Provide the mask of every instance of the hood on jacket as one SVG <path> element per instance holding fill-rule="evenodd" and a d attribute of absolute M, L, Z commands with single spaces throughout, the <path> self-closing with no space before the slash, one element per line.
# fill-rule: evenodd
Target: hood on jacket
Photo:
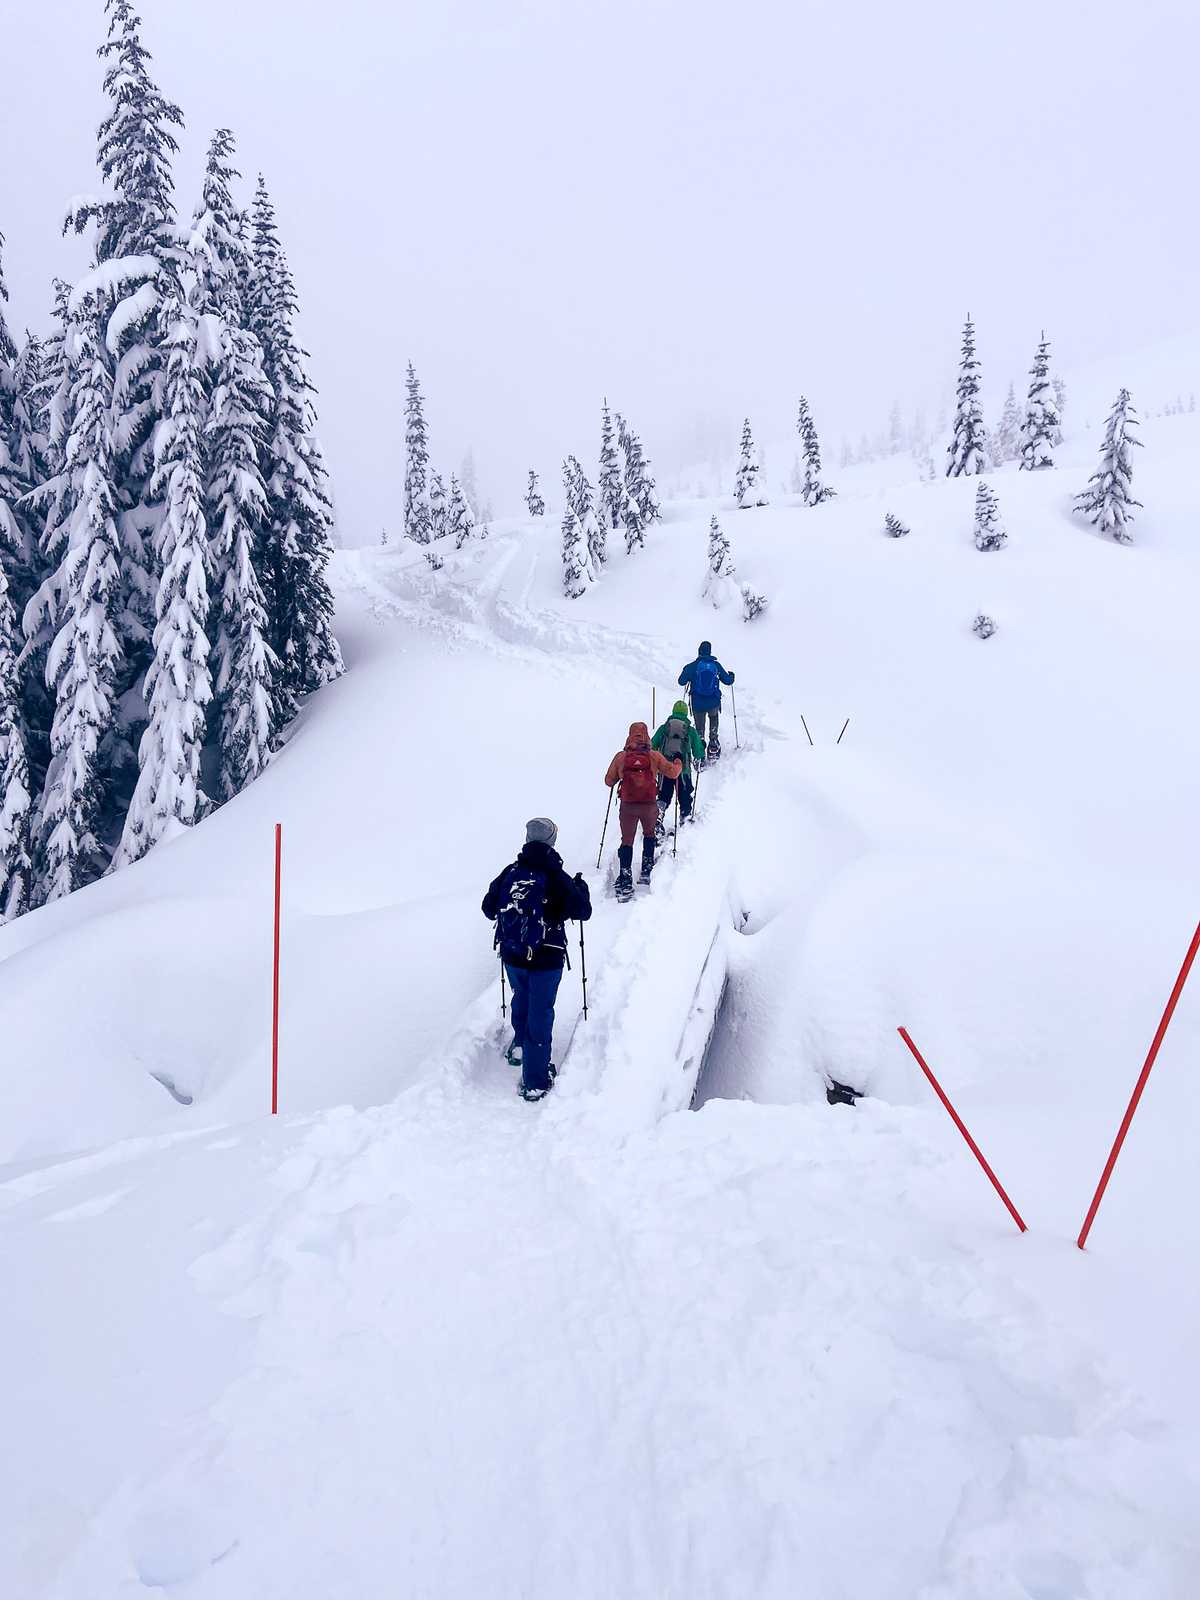
<path fill-rule="evenodd" d="M 650 748 L 650 738 L 647 725 L 643 722 L 638 721 L 631 724 L 625 746 L 625 750 L 638 750 Z"/>
<path fill-rule="evenodd" d="M 689 707 L 686 701 L 681 699 L 675 703 L 671 715 L 677 718 L 689 719 L 690 714 Z"/>
<path fill-rule="evenodd" d="M 706 658 L 712 655 L 712 647 L 710 641 L 702 641 L 698 647 L 698 658 Z"/>
<path fill-rule="evenodd" d="M 543 841 L 537 840 L 525 843 L 517 858 L 519 863 L 545 871 L 551 868 L 562 867 L 562 858 L 551 845 Z"/>

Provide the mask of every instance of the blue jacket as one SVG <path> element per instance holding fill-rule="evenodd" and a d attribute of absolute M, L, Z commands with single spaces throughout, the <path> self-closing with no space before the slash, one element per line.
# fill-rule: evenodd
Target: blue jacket
<path fill-rule="evenodd" d="M 732 672 L 728 672 L 712 654 L 699 656 L 682 670 L 678 680 L 679 685 L 692 689 L 692 708 L 695 713 L 704 712 L 720 707 L 722 702 L 720 684 L 733 685 L 736 677 Z M 703 661 L 715 668 L 718 680 L 714 695 L 701 695 L 696 693 L 693 687 L 696 671 Z"/>

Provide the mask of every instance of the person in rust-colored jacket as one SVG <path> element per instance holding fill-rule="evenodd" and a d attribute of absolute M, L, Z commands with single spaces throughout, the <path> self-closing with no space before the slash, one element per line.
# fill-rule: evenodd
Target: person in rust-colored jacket
<path fill-rule="evenodd" d="M 606 773 L 605 782 L 610 789 L 620 782 L 620 806 L 619 817 L 621 842 L 618 854 L 620 870 L 615 889 L 619 898 L 628 898 L 633 892 L 632 869 L 633 847 L 639 823 L 643 833 L 643 850 L 640 883 L 649 883 L 654 863 L 658 777 L 678 779 L 682 771 L 681 761 L 668 759 L 652 748 L 647 724 L 634 721 L 623 749 L 615 755 Z"/>

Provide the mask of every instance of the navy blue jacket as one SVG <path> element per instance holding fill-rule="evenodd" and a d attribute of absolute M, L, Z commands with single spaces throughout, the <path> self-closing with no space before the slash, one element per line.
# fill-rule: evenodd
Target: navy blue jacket
<path fill-rule="evenodd" d="M 716 669 L 718 684 L 714 695 L 704 696 L 692 691 L 692 707 L 694 713 L 705 712 L 720 707 L 722 702 L 720 684 L 733 685 L 736 675 L 727 671 L 710 653 L 699 656 L 682 670 L 677 683 L 692 689 L 695 673 L 701 662 L 707 661 Z"/>
<path fill-rule="evenodd" d="M 523 847 L 516 861 L 504 869 L 491 884 L 482 904 L 483 915 L 494 921 L 507 901 L 511 881 L 532 867 L 546 876 L 547 886 L 545 919 L 547 930 L 546 942 L 524 960 L 515 964 L 536 971 L 561 969 L 566 958 L 565 920 L 588 921 L 592 913 L 589 890 L 582 875 L 572 878 L 563 869 L 562 859 L 552 847 L 541 841 L 533 841 Z"/>

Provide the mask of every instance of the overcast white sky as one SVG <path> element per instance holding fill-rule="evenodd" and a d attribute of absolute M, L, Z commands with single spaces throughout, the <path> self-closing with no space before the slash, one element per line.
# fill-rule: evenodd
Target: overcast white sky
<path fill-rule="evenodd" d="M 483 487 L 500 512 L 516 510 L 528 464 L 554 480 L 564 452 L 595 457 L 601 395 L 625 409 L 663 469 L 686 460 L 697 425 L 752 419 L 763 437 L 784 437 L 800 391 L 808 393 L 832 454 L 838 435 L 881 426 L 890 405 L 952 382 L 962 315 L 975 314 L 991 411 L 1045 326 L 1066 369 L 1197 325 L 1197 9 L 1192 0 L 1012 0 L 986 8 L 939 0 L 797 4 L 795 0 L 398 0 L 141 0 L 156 78 L 188 118 L 177 180 L 181 212 L 191 213 L 207 138 L 217 124 L 236 130 L 245 177 L 265 171 L 294 267 L 345 542 L 366 542 L 392 524 L 402 472 L 402 365 L 411 353 L 426 389 L 433 456 L 449 470 L 473 444 Z M 50 276 L 81 266 L 80 246 L 59 236 L 66 199 L 94 187 L 103 0 L 8 0 L 0 27 L 5 63 L 0 211 L 14 326 L 46 324 Z"/>

